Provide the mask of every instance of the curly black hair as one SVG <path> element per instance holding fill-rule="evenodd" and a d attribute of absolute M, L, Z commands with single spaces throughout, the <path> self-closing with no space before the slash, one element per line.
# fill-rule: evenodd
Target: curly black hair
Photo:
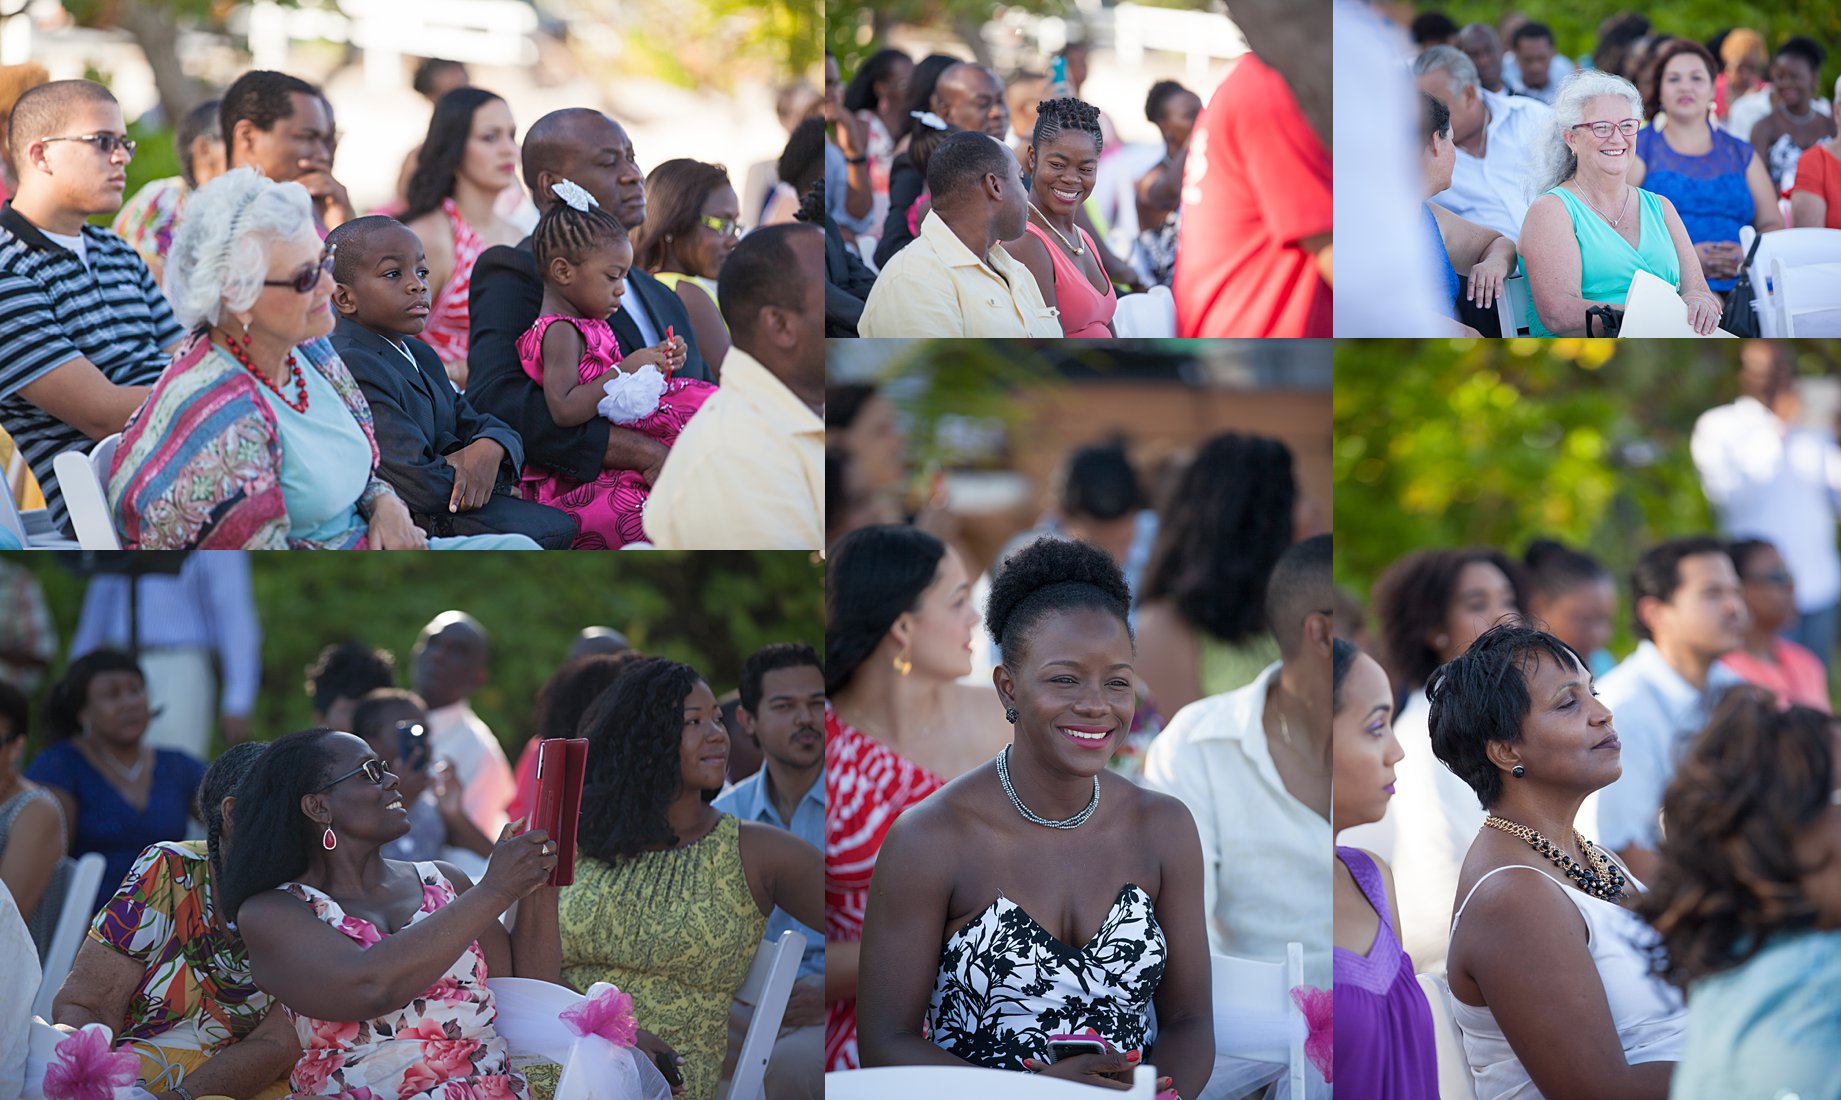
<path fill-rule="evenodd" d="M 810 645 L 800 642 L 780 642 L 769 644 L 749 655 L 744 662 L 738 687 L 740 706 L 752 715 L 758 713 L 762 697 L 764 678 L 768 673 L 788 668 L 808 667 L 823 671 L 817 653 Z"/>
<path fill-rule="evenodd" d="M 1723 694 L 1707 727 L 1692 740 L 1664 796 L 1660 868 L 1633 907 L 1661 935 L 1652 955 L 1657 973 L 1679 987 L 1746 962 L 1780 933 L 1815 927 L 1819 910 L 1802 883 L 1813 868 L 1798 864 L 1796 838 L 1827 813 L 1836 778 L 1832 718 L 1800 705 L 1781 711 L 1774 696 L 1762 689 L 1742 685 Z"/>
<path fill-rule="evenodd" d="M 311 844 L 317 843 L 321 829 L 304 815 L 300 799 L 324 785 L 332 776 L 331 767 L 335 754 L 331 739 L 339 732 L 323 726 L 291 733 L 275 741 L 250 767 L 236 787 L 235 843 L 231 846 L 218 894 L 220 908 L 227 918 L 234 921 L 242 903 L 252 896 L 296 878 L 308 868 Z"/>
<path fill-rule="evenodd" d="M 1429 549 L 1411 553 L 1390 565 L 1375 584 L 1371 599 L 1381 625 L 1381 660 L 1394 691 L 1407 694 L 1426 683 L 1440 663 L 1440 656 L 1427 639 L 1447 621 L 1458 581 L 1465 566 L 1480 562 L 1494 565 L 1504 573 L 1514 591 L 1517 611 L 1526 611 L 1520 571 L 1504 553 L 1490 546 L 1465 549 Z"/>
<path fill-rule="evenodd" d="M 652 848 L 674 846 L 678 840 L 666 817 L 666 807 L 678 796 L 683 784 L 680 754 L 684 725 L 683 704 L 701 677 L 691 666 L 661 658 L 642 658 L 626 665 L 612 686 L 598 697 L 582 719 L 581 730 L 590 742 L 578 837 L 582 852 L 609 864 Z M 705 791 L 706 802 L 717 792 Z"/>
<path fill-rule="evenodd" d="M 628 239 L 627 231 L 613 215 L 596 204 L 585 210 L 578 210 L 558 198 L 544 212 L 532 232 L 531 245 L 534 263 L 540 278 L 546 277 L 552 258 L 562 257 L 579 266 L 594 251 Z"/>
<path fill-rule="evenodd" d="M 214 880 L 220 883 L 224 881 L 225 868 L 221 842 L 223 827 L 222 801 L 226 798 L 235 795 L 242 780 L 253 768 L 256 762 L 271 747 L 269 742 L 244 742 L 230 747 L 207 768 L 195 796 L 193 814 L 205 826 L 208 858 Z"/>
<path fill-rule="evenodd" d="M 306 672 L 306 689 L 314 712 L 323 716 L 338 699 L 357 699 L 378 688 L 395 686 L 395 658 L 389 650 L 371 647 L 355 640 L 324 646 Z"/>
<path fill-rule="evenodd" d="M 1827 51 L 1814 39 L 1804 36 L 1794 36 L 1785 40 L 1772 55 L 1773 59 L 1784 56 L 1795 57 L 1804 61 L 1819 78 L 1821 71 L 1826 59 Z"/>
<path fill-rule="evenodd" d="M 1129 620 L 1130 590 L 1119 567 L 1105 551 L 1081 541 L 1051 536 L 1032 542 L 1007 558 L 994 572 L 985 610 L 985 626 L 1001 652 L 1004 665 L 1011 668 L 1037 626 L 1049 615 L 1073 610 L 1096 609 L 1112 614 L 1125 626 L 1129 638 L 1135 638 Z"/>
<path fill-rule="evenodd" d="M 594 702 L 614 684 L 625 666 L 644 657 L 639 651 L 630 649 L 622 652 L 589 654 L 566 662 L 555 671 L 538 692 L 532 719 L 536 736 L 542 739 L 571 738 L 578 736 L 583 717 Z"/>
<path fill-rule="evenodd" d="M 1103 149 L 1103 133 L 1100 126 L 1098 108 L 1081 100 L 1069 97 L 1040 101 L 1037 105 L 1037 118 L 1031 143 L 1038 148 L 1057 139 L 1064 131 L 1078 131 L 1086 133 L 1092 138 L 1096 155 Z"/>
<path fill-rule="evenodd" d="M 1503 624 L 1485 631 L 1464 653 L 1434 670 L 1427 685 L 1430 740 L 1434 756 L 1475 791 L 1483 809 L 1492 808 L 1501 797 L 1503 772 L 1486 754 L 1491 741 L 1518 743 L 1532 704 L 1527 682 L 1536 662 L 1544 657 L 1563 667 L 1588 668 L 1586 661 L 1568 645 L 1549 633 L 1517 624 Z"/>
<path fill-rule="evenodd" d="M 1159 123 L 1164 109 L 1173 98 L 1190 90 L 1176 81 L 1164 80 L 1153 84 L 1147 96 L 1145 107 L 1145 117 L 1153 124 Z"/>
<path fill-rule="evenodd" d="M 1296 492 L 1291 451 L 1282 441 L 1262 436 L 1225 433 L 1208 440 L 1180 475 L 1163 510 L 1163 521 L 1138 593 L 1141 605 L 1167 598 L 1186 621 L 1228 644 L 1241 644 L 1264 629 L 1264 602 L 1267 579 L 1278 558 L 1291 543 Z"/>
<path fill-rule="evenodd" d="M 847 687 L 859 666 L 870 656 L 902 614 L 917 609 L 922 594 L 935 580 L 947 546 L 932 534 L 903 525 L 876 525 L 855 530 L 838 541 L 831 551 L 826 580 L 826 691 L 833 695 Z"/>
<path fill-rule="evenodd" d="M 468 146 L 474 118 L 480 108 L 493 101 L 503 101 L 499 95 L 476 87 L 464 86 L 448 91 L 436 102 L 429 126 L 420 149 L 416 166 L 405 190 L 406 208 L 400 220 L 410 222 L 439 209 L 443 200 L 453 195 L 456 177 Z"/>
<path fill-rule="evenodd" d="M 146 677 L 135 659 L 123 650 L 105 648 L 91 651 L 72 662 L 50 690 L 46 705 L 45 723 L 53 740 L 67 739 L 80 733 L 82 725 L 79 714 L 87 704 L 91 683 L 97 676 L 111 672 L 127 672 L 141 678 L 144 686 Z"/>
<path fill-rule="evenodd" d="M 824 226 L 826 221 L 824 180 L 820 178 L 812 184 L 801 197 L 800 206 L 794 215 L 795 221 Z"/>

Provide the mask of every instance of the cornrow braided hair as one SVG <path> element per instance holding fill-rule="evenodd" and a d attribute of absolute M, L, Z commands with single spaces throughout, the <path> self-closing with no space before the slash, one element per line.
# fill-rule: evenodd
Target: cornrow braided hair
<path fill-rule="evenodd" d="M 1083 131 L 1093 138 L 1096 153 L 1103 148 L 1103 136 L 1099 121 L 1099 111 L 1097 107 L 1073 97 L 1040 101 L 1037 105 L 1037 118 L 1032 140 L 1038 148 L 1054 140 L 1065 130 Z"/>
<path fill-rule="evenodd" d="M 553 258 L 560 256 L 580 265 L 591 252 L 628 238 L 625 229 L 615 217 L 597 205 L 583 212 L 558 198 L 540 218 L 531 235 L 532 255 L 540 276 L 546 273 Z"/>

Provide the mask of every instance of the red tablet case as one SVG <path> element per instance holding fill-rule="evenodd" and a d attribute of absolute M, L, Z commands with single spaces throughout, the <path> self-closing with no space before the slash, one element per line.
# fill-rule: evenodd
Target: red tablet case
<path fill-rule="evenodd" d="M 551 886 L 565 886 L 573 883 L 578 820 L 587 759 L 588 743 L 586 739 L 545 739 L 539 746 L 537 773 L 538 790 L 534 815 L 530 827 L 544 830 L 557 845 L 558 861 L 546 882 Z"/>

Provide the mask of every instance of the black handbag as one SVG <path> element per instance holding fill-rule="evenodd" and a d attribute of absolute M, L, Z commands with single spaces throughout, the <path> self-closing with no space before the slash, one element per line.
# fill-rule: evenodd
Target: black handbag
<path fill-rule="evenodd" d="M 1588 309 L 1586 315 L 1586 337 L 1618 337 L 1625 311 L 1608 305 L 1598 305 Z M 1594 321 L 1600 326 L 1603 331 L 1594 331 Z"/>
<path fill-rule="evenodd" d="M 1756 295 L 1750 276 L 1751 268 L 1763 234 L 1756 234 L 1735 282 L 1733 289 L 1729 292 L 1719 324 L 1722 330 L 1742 338 L 1756 338 L 1761 336 L 1761 328 L 1755 307 Z"/>

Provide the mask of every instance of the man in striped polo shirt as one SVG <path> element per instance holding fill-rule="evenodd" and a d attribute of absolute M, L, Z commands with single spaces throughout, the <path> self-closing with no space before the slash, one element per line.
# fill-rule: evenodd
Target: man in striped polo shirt
<path fill-rule="evenodd" d="M 20 97 L 9 122 L 8 143 L 18 190 L 0 209 L 0 423 L 13 437 L 45 493 L 53 522 L 64 529 L 67 513 L 53 470 L 53 457 L 118 432 L 137 409 L 185 334 L 136 250 L 111 231 L 86 223 L 89 216 L 114 214 L 121 206 L 133 144 L 127 141 L 121 108 L 107 89 L 87 80 L 64 80 L 33 88 Z"/>

